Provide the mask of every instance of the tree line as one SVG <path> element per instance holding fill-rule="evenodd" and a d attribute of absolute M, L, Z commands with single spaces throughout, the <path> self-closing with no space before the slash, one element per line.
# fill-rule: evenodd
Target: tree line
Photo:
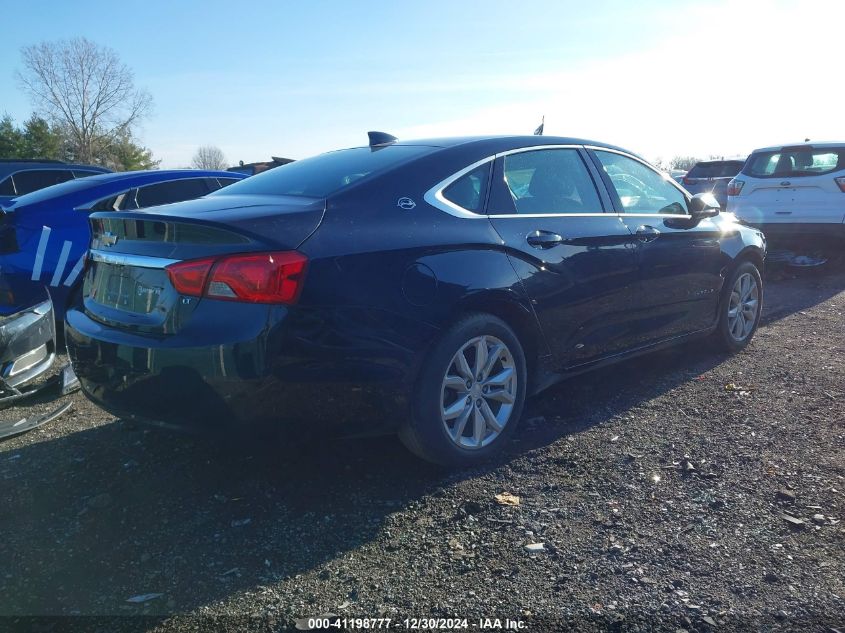
<path fill-rule="evenodd" d="M 83 37 L 28 46 L 21 49 L 22 67 L 16 74 L 19 85 L 28 95 L 35 112 L 21 124 L 17 124 L 8 113 L 0 119 L 0 159 L 40 159 L 100 165 L 116 171 L 156 169 L 160 161 L 134 137 L 137 124 L 151 113 L 153 101 L 150 93 L 135 86 L 133 71 L 121 61 L 114 50 L 96 44 Z M 198 149 L 193 159 L 193 167 L 222 169 L 227 166 L 225 157 L 219 148 L 204 145 Z"/>
<path fill-rule="evenodd" d="M 0 118 L 0 158 L 9 159 L 31 159 L 54 160 L 100 165 L 116 171 L 151 169 L 157 168 L 160 162 L 153 157 L 151 150 L 144 147 L 134 139 L 129 131 L 122 131 L 107 139 L 100 139 L 95 150 L 83 157 L 78 145 L 63 127 L 34 114 L 21 125 L 16 125 L 11 116 L 7 114 Z"/>

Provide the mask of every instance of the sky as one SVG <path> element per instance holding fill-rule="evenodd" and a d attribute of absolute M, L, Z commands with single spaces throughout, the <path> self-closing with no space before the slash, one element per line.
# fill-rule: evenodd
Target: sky
<path fill-rule="evenodd" d="M 198 146 L 217 145 L 231 163 L 269 160 L 270 156 L 301 158 L 332 149 L 365 144 L 367 130 L 384 130 L 403 139 L 484 134 L 530 134 L 545 116 L 545 134 L 578 137 L 621 145 L 654 161 L 675 156 L 743 156 L 757 147 L 804 140 L 845 140 L 841 45 L 845 8 L 843 0 L 658 1 L 654 0 L 476 0 L 310 1 L 125 0 L 91 1 L 0 0 L 3 16 L 14 16 L 0 38 L 0 110 L 22 123 L 34 109 L 14 75 L 21 67 L 21 46 L 81 36 L 114 49 L 135 74 L 136 85 L 150 91 L 155 107 L 136 132 L 164 168 L 188 166 Z"/>

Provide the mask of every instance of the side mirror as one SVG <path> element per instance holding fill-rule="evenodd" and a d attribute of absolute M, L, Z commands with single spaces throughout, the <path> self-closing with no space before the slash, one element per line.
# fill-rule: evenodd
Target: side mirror
<path fill-rule="evenodd" d="M 695 194 L 689 202 L 689 212 L 693 219 L 698 220 L 709 217 L 713 217 L 719 214 L 721 209 L 719 203 L 712 193 L 703 193 Z"/>

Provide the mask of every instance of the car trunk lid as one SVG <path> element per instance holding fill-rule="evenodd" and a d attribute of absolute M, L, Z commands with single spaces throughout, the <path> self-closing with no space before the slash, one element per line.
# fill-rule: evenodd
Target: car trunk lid
<path fill-rule="evenodd" d="M 181 296 L 170 282 L 166 267 L 179 261 L 241 253 L 294 250 L 318 228 L 325 209 L 324 199 L 268 196 L 225 196 L 221 195 L 137 212 L 95 213 L 90 218 L 92 238 L 83 285 L 84 312 L 91 318 L 114 327 L 164 335 L 176 333 L 185 325 L 201 302 L 212 300 Z"/>

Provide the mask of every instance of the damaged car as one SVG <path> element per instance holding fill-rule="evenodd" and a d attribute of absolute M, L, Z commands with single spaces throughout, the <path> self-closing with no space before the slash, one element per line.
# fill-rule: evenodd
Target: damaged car
<path fill-rule="evenodd" d="M 24 386 L 44 374 L 52 367 L 56 353 L 56 340 L 55 321 L 52 303 L 48 294 L 42 289 L 41 301 L 31 307 L 12 314 L 4 315 L 0 312 L 0 403 L 5 399 L 22 395 Z M 0 300 L 8 301 L 9 293 L 5 280 L 0 271 Z"/>
<path fill-rule="evenodd" d="M 93 212 L 137 209 L 200 197 L 246 177 L 245 175 L 221 171 L 193 170 L 150 170 L 144 171 L 109 173 L 71 180 L 14 198 L 0 205 L 0 271 L 9 289 L 11 300 L 0 313 L 8 314 L 30 308 L 39 302 L 45 286 L 49 289 L 56 317 L 62 319 L 68 291 L 79 278 L 90 237 L 87 218 Z"/>
<path fill-rule="evenodd" d="M 369 145 L 322 154 L 262 173 L 198 200 L 146 210 L 91 214 L 92 240 L 82 286 L 73 296 L 64 321 L 68 350 L 85 395 L 115 415 L 172 426 L 219 431 L 229 437 L 271 432 L 288 442 L 297 437 L 396 432 L 414 453 L 433 462 L 460 466 L 475 463 L 502 449 L 517 427 L 526 399 L 563 378 L 703 335 L 731 352 L 742 350 L 753 338 L 762 310 L 765 243 L 761 233 L 720 212 L 712 194 L 692 195 L 635 154 L 605 143 L 543 136 L 487 137 L 400 142 L 388 134 L 371 132 Z"/>

